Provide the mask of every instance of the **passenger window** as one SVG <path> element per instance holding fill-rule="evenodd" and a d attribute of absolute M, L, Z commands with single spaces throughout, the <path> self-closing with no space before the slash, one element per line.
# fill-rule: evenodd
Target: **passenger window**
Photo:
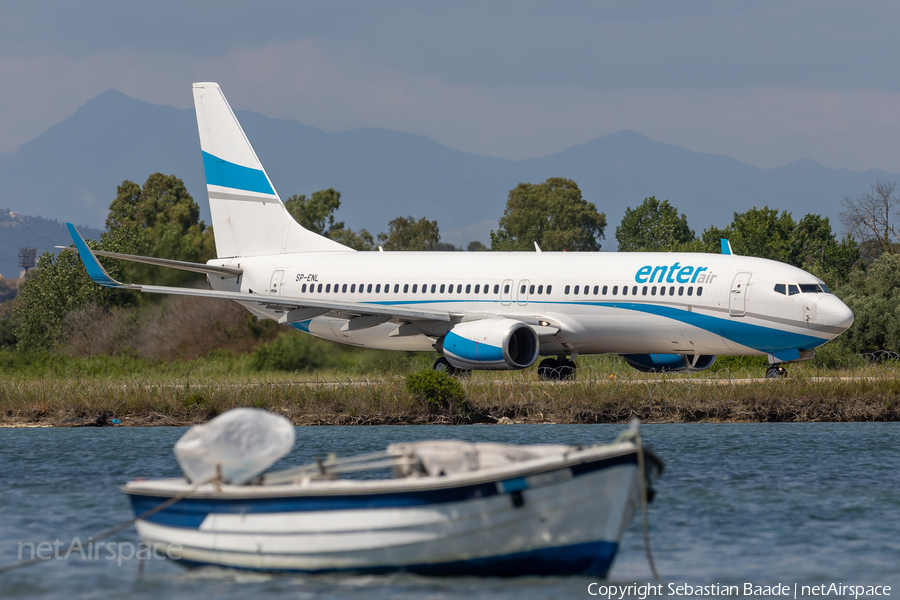
<path fill-rule="evenodd" d="M 612 291 L 612 295 L 617 295 L 618 293 L 618 286 L 613 286 Z"/>
<path fill-rule="evenodd" d="M 537 291 L 537 292 L 540 296 L 543 292 L 543 285 L 539 285 Z"/>
<path fill-rule="evenodd" d="M 680 286 L 678 290 L 678 294 L 679 296 L 683 296 L 684 292 L 684 286 Z"/>
<path fill-rule="evenodd" d="M 408 284 L 404 284 L 403 291 L 404 293 L 408 293 L 409 289 L 409 285 Z"/>
<path fill-rule="evenodd" d="M 574 295 L 578 295 L 579 293 L 580 286 L 577 286 L 577 284 L 574 288 Z"/>
<path fill-rule="evenodd" d="M 552 285 L 548 285 L 546 291 L 547 294 L 550 294 L 552 289 Z"/>
<path fill-rule="evenodd" d="M 666 290 L 665 286 L 661 286 L 660 289 L 660 295 L 664 295 L 663 296 L 666 294 Z"/>
<path fill-rule="evenodd" d="M 775 284 L 774 289 L 775 292 L 784 295 L 786 295 L 786 285 L 784 284 Z"/>
<path fill-rule="evenodd" d="M 452 284 L 448 286 L 448 293 L 452 294 L 454 290 L 454 284 L 453 286 Z"/>
<path fill-rule="evenodd" d="M 440 287 L 440 293 L 444 293 L 445 291 L 445 284 L 441 284 Z"/>
<path fill-rule="evenodd" d="M 535 292 L 535 286 L 533 285 L 532 284 L 529 288 L 529 294 L 534 294 Z"/>
<path fill-rule="evenodd" d="M 477 294 L 480 292 L 480 284 L 476 284 L 475 286 L 474 293 Z"/>
<path fill-rule="evenodd" d="M 356 284 L 351 284 L 350 292 L 353 293 L 355 293 L 356 289 Z"/>
<path fill-rule="evenodd" d="M 526 286 L 524 285 L 522 285 L 520 289 L 520 294 L 522 294 L 524 295 L 526 290 Z"/>
<path fill-rule="evenodd" d="M 467 294 L 471 292 L 471 284 L 467 284 L 465 290 L 465 291 Z"/>
<path fill-rule="evenodd" d="M 657 286 L 652 286 L 651 291 L 651 295 L 655 296 L 657 292 Z M 646 292 L 645 293 L 646 295 Z"/>
<path fill-rule="evenodd" d="M 489 292 L 489 284 L 485 284 L 483 289 L 483 293 L 486 294 L 490 293 Z M 495 292 L 496 294 L 496 289 Z"/>
<path fill-rule="evenodd" d="M 670 286 L 669 291 L 669 295 L 671 296 L 675 294 L 675 288 L 674 286 Z"/>
<path fill-rule="evenodd" d="M 505 285 L 504 286 L 504 293 L 509 293 L 510 291 L 510 286 L 511 285 L 507 284 Z"/>
<path fill-rule="evenodd" d="M 637 286 L 633 286 L 632 289 L 632 295 L 637 295 L 638 288 Z"/>
<path fill-rule="evenodd" d="M 303 284 L 302 287 L 302 293 L 305 293 L 307 290 L 307 284 Z"/>
<path fill-rule="evenodd" d="M 381 284 L 377 284 L 375 290 L 376 293 L 380 293 L 381 291 Z"/>
<path fill-rule="evenodd" d="M 394 287 L 394 293 L 399 293 L 399 284 L 395 284 Z"/>
<path fill-rule="evenodd" d="M 436 293 L 436 284 L 432 284 L 431 287 L 431 293 Z M 441 291 L 443 291 L 443 286 L 441 286 Z"/>
<path fill-rule="evenodd" d="M 317 291 L 319 293 L 321 293 L 323 289 L 323 284 L 319 283 L 321 284 L 318 284 Z"/>
<path fill-rule="evenodd" d="M 364 293 L 365 284 L 360 284 L 359 287 L 359 293 Z"/>
<path fill-rule="evenodd" d="M 622 291 L 623 295 L 627 296 L 628 294 L 628 286 L 623 286 Z"/>
<path fill-rule="evenodd" d="M 462 284 L 458 284 L 460 285 L 457 285 L 457 293 L 461 293 L 462 291 Z"/>
<path fill-rule="evenodd" d="M 417 293 L 418 286 L 417 284 L 413 284 L 412 289 L 412 293 Z"/>
<path fill-rule="evenodd" d="M 373 285 L 372 284 L 368 284 L 367 287 L 367 293 L 371 293 L 373 289 Z"/>
<path fill-rule="evenodd" d="M 585 285 L 583 291 L 583 295 L 588 295 L 590 291 L 590 287 L 589 285 Z"/>
<path fill-rule="evenodd" d="M 568 295 L 570 292 L 570 287 L 568 284 L 564 289 L 564 294 Z"/>
<path fill-rule="evenodd" d="M 607 292 L 608 288 L 605 284 L 602 288 L 602 295 L 607 295 Z"/>
<path fill-rule="evenodd" d="M 643 286 L 642 291 L 642 295 L 646 296 L 648 292 L 648 286 Z"/>
<path fill-rule="evenodd" d="M 331 289 L 331 285 L 330 283 L 326 285 L 325 293 L 330 293 Z"/>
<path fill-rule="evenodd" d="M 692 296 L 693 294 L 693 287 L 691 286 L 689 287 L 688 288 L 688 296 Z"/>
<path fill-rule="evenodd" d="M 798 294 L 799 294 L 799 290 L 797 286 L 793 284 L 789 284 L 788 287 L 788 295 L 791 296 Z"/>
<path fill-rule="evenodd" d="M 701 296 L 703 291 L 703 287 L 701 286 L 700 285 L 697 289 L 697 296 Z"/>

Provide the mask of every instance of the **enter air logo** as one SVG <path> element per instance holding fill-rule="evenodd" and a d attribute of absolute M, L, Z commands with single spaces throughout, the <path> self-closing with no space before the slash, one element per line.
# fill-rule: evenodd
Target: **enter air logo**
<path fill-rule="evenodd" d="M 635 282 L 640 283 L 710 283 L 717 275 L 709 271 L 707 267 L 681 266 L 678 261 L 671 265 L 655 266 L 644 266 L 639 269 L 635 276 Z"/>

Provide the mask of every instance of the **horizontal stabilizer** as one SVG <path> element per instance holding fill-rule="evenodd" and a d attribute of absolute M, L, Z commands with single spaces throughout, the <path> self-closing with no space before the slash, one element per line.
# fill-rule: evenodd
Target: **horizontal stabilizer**
<path fill-rule="evenodd" d="M 94 250 L 92 253 L 97 256 L 101 256 L 152 265 L 206 274 L 217 275 L 224 277 L 235 277 L 239 276 L 243 273 L 243 269 L 237 268 L 212 265 L 152 257 L 141 256 Z M 77 249 L 70 247 L 56 246 L 56 249 L 72 251 Z"/>
<path fill-rule="evenodd" d="M 449 312 L 423 309 L 409 309 L 403 307 L 361 303 L 278 296 L 264 294 L 149 285 L 142 285 L 119 282 L 111 278 L 99 262 L 96 256 L 72 224 L 68 223 L 66 225 L 89 276 L 96 283 L 104 287 L 128 289 L 141 292 L 191 296 L 232 300 L 245 304 L 252 303 L 268 309 L 282 310 L 289 315 L 292 310 L 300 308 L 309 309 L 322 309 L 322 314 L 329 312 L 335 313 L 348 317 L 374 315 L 386 316 L 385 321 L 395 318 L 410 320 L 437 321 L 451 321 Z"/>

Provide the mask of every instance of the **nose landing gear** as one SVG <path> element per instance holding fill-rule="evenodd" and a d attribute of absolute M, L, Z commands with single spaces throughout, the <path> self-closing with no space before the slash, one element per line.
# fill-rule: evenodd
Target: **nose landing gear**
<path fill-rule="evenodd" d="M 770 365 L 766 371 L 765 377 L 769 379 L 775 379 L 787 377 L 788 372 L 784 366 L 780 365 Z"/>

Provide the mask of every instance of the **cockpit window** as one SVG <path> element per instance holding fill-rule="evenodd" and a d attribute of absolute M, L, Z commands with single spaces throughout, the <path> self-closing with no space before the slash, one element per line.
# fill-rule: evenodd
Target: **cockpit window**
<path fill-rule="evenodd" d="M 800 284 L 800 289 L 802 293 L 821 293 L 822 291 L 818 284 Z"/>
<path fill-rule="evenodd" d="M 797 286 L 798 285 L 790 284 L 788 286 L 788 295 L 791 296 L 799 294 L 799 290 Z"/>
<path fill-rule="evenodd" d="M 774 291 L 780 294 L 785 295 L 786 293 L 786 285 L 784 284 L 775 284 L 774 289 Z"/>
<path fill-rule="evenodd" d="M 824 293 L 831 293 L 830 289 L 824 283 L 820 283 L 819 285 L 822 289 Z"/>

